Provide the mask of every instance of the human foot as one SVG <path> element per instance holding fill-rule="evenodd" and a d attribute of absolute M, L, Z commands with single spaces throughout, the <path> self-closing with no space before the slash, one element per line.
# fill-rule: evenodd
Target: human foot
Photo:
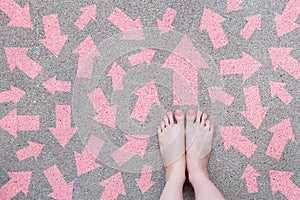
<path fill-rule="evenodd" d="M 185 180 L 186 161 L 185 158 L 185 146 L 184 123 L 184 116 L 182 110 L 177 110 L 174 115 L 170 112 L 168 112 L 161 124 L 158 128 L 158 139 L 160 147 L 161 153 L 162 158 L 166 167 L 166 178 L 167 182 L 170 179 L 178 181 L 183 184 Z M 175 114 L 175 120 L 173 119 Z"/>
<path fill-rule="evenodd" d="M 186 149 L 187 162 L 187 167 L 190 181 L 193 182 L 196 174 L 198 175 L 201 174 L 207 178 L 208 178 L 207 166 L 213 140 L 213 136 L 214 128 L 208 119 L 206 114 L 199 111 L 196 113 L 192 110 L 188 110 L 186 117 L 186 144 L 187 150 Z"/>

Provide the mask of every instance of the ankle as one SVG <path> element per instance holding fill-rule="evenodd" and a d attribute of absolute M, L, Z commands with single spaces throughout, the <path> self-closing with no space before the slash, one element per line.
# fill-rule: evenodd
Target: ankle
<path fill-rule="evenodd" d="M 206 164 L 202 162 L 191 162 L 188 164 L 188 168 L 189 180 L 192 184 L 198 181 L 199 180 L 205 179 L 209 179 L 209 177 L 207 169 L 207 164 Z"/>
<path fill-rule="evenodd" d="M 185 172 L 185 168 L 181 168 L 176 166 L 168 166 L 166 169 L 166 182 L 170 181 L 175 182 L 182 184 L 184 183 L 186 179 Z"/>

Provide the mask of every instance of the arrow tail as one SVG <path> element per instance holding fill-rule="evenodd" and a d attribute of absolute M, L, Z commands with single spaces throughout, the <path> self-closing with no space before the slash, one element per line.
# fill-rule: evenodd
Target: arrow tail
<path fill-rule="evenodd" d="M 22 9 L 14 0 L 1 0 L 0 5 L 0 9 L 7 15 L 11 18 L 15 16 L 16 13 Z"/>
<path fill-rule="evenodd" d="M 58 15 L 56 14 L 50 14 L 52 15 L 43 16 L 44 29 L 46 38 L 56 38 L 56 37 L 61 35 L 59 23 L 58 19 Z"/>
<path fill-rule="evenodd" d="M 17 129 L 20 130 L 24 131 L 39 130 L 40 128 L 40 121 L 39 116 L 18 116 L 17 119 Z"/>
<path fill-rule="evenodd" d="M 110 21 L 122 31 L 125 32 L 130 30 L 134 28 L 134 21 L 122 11 L 118 8 L 115 8 L 114 10 L 108 18 L 109 22 Z"/>

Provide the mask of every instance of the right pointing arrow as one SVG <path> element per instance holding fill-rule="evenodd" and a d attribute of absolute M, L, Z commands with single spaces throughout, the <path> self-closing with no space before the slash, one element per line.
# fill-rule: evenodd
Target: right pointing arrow
<path fill-rule="evenodd" d="M 24 91 L 17 88 L 13 86 L 11 86 L 11 89 L 7 91 L 1 92 L 0 95 L 0 103 L 4 102 L 13 101 L 15 105 L 16 104 L 17 104 L 20 99 L 21 99 L 23 95 L 24 97 L 25 92 Z"/>
<path fill-rule="evenodd" d="M 261 175 L 252 167 L 252 166 L 248 164 L 241 178 L 245 179 L 247 183 L 248 193 L 254 193 L 258 192 L 257 182 L 256 177 Z"/>
<path fill-rule="evenodd" d="M 246 18 L 245 18 L 248 23 L 245 26 L 241 31 L 240 34 L 241 35 L 246 39 L 249 39 L 250 37 L 256 29 L 260 30 L 261 28 L 261 16 L 259 13 L 258 15 L 250 16 Z"/>
<path fill-rule="evenodd" d="M 29 146 L 28 146 L 23 149 L 17 151 L 16 154 L 18 158 L 20 161 L 28 158 L 32 156 L 34 156 L 34 157 L 36 160 L 39 155 L 43 147 L 43 145 L 38 143 L 28 141 Z"/>

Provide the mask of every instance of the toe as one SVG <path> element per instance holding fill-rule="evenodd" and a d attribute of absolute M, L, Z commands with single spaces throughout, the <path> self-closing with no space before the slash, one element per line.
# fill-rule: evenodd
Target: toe
<path fill-rule="evenodd" d="M 169 121 L 169 120 L 167 115 L 164 116 L 164 121 L 166 125 L 167 128 L 170 124 Z"/>
<path fill-rule="evenodd" d="M 202 115 L 202 112 L 200 111 L 197 112 L 196 123 L 199 124 L 200 124 L 201 119 Z"/>
<path fill-rule="evenodd" d="M 170 124 L 170 125 L 174 125 L 174 120 L 173 113 L 172 112 L 168 112 L 167 114 Z"/>
<path fill-rule="evenodd" d="M 214 128 L 213 124 L 211 124 L 210 131 L 212 134 L 214 132 Z"/>
<path fill-rule="evenodd" d="M 201 125 L 205 126 L 205 125 L 207 118 L 207 114 L 205 113 L 203 113 L 201 120 Z"/>
<path fill-rule="evenodd" d="M 158 125 L 157 133 L 160 134 L 162 133 L 161 127 L 159 126 Z"/>
<path fill-rule="evenodd" d="M 182 111 L 180 110 L 176 110 L 175 114 L 175 118 L 178 124 L 183 124 L 184 122 L 184 116 Z"/>
<path fill-rule="evenodd" d="M 208 120 L 206 120 L 205 127 L 209 129 L 210 129 L 211 125 L 211 122 Z"/>
<path fill-rule="evenodd" d="M 165 130 L 166 124 L 163 120 L 161 123 L 161 127 L 162 131 L 164 128 Z"/>
<path fill-rule="evenodd" d="M 193 110 L 189 110 L 186 115 L 187 123 L 188 124 L 192 124 L 194 122 L 195 118 L 195 111 Z"/>

